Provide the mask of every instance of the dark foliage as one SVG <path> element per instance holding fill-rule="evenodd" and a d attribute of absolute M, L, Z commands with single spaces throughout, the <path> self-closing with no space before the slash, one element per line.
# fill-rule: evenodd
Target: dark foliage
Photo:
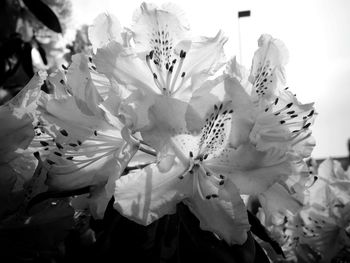
<path fill-rule="evenodd" d="M 44 3 L 40 0 L 23 0 L 24 3 L 27 7 L 35 16 L 41 22 L 50 29 L 57 33 L 62 33 L 62 29 L 59 21 L 57 17 L 50 7 L 49 7 Z"/>

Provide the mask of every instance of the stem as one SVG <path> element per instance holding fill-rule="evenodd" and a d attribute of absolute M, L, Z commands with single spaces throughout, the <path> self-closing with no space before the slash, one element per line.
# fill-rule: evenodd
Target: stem
<path fill-rule="evenodd" d="M 134 166 L 127 166 L 124 171 L 125 173 L 125 171 L 128 172 L 134 170 L 142 169 L 146 167 L 151 164 L 153 163 L 144 163 L 146 164 L 141 164 Z"/>
<path fill-rule="evenodd" d="M 140 145 L 139 150 L 143 152 L 151 155 L 156 157 L 157 155 L 156 151 L 150 149 L 144 148 L 144 147 Z"/>

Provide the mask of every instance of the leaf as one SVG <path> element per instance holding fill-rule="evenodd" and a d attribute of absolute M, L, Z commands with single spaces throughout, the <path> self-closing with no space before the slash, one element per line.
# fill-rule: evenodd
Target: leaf
<path fill-rule="evenodd" d="M 69 232 L 73 228 L 74 224 L 73 215 L 74 217 L 74 210 L 69 204 L 68 200 L 61 200 L 56 202 L 48 201 L 40 204 L 30 215 L 24 224 L 11 225 L 11 227 L 0 227 L 0 236 L 1 258 L 2 262 L 48 262 L 42 260 L 46 257 L 52 258 L 52 262 L 58 262 L 54 258 L 59 255 L 59 244 L 64 241 Z"/>
<path fill-rule="evenodd" d="M 283 251 L 278 242 L 271 238 L 269 234 L 267 229 L 262 225 L 259 219 L 248 210 L 248 218 L 249 222 L 251 225 L 251 231 L 258 237 L 262 240 L 269 243 L 277 254 L 281 255 L 285 258 Z"/>
<path fill-rule="evenodd" d="M 51 9 L 51 8 L 44 3 L 40 0 L 23 0 L 24 3 L 27 7 L 35 16 L 41 22 L 50 29 L 57 33 L 62 33 L 62 29 L 59 20 L 56 15 Z"/>
<path fill-rule="evenodd" d="M 90 191 L 90 187 L 89 186 L 81 188 L 72 190 L 60 191 L 49 191 L 41 193 L 40 193 L 32 198 L 29 202 L 27 206 L 27 210 L 29 210 L 35 205 L 39 204 L 39 203 L 47 200 L 53 198 L 63 198 L 70 197 L 76 195 L 80 195 L 88 193 Z"/>
<path fill-rule="evenodd" d="M 242 263 L 254 263 L 256 260 L 256 243 L 252 235 L 248 231 L 248 240 L 242 245 L 237 245 L 229 246 L 226 242 L 215 237 L 213 233 L 201 230 L 199 226 L 199 221 L 189 210 L 185 205 L 181 203 L 177 207 L 180 217 L 181 225 L 180 223 L 179 250 L 179 254 L 180 262 L 197 262 L 202 261 L 206 262 L 229 263 L 237 262 Z M 270 262 L 263 259 L 262 257 L 258 262 Z"/>
<path fill-rule="evenodd" d="M 45 65 L 47 65 L 48 62 L 46 57 L 46 53 L 44 49 L 40 43 L 38 42 L 40 41 L 36 41 L 39 53 L 41 57 L 44 64 Z"/>
<path fill-rule="evenodd" d="M 18 53 L 21 51 L 23 42 L 19 35 L 17 34 L 10 37 L 10 38 L 4 41 L 0 49 L 1 50 L 0 54 L 0 58 L 2 59 L 6 59 L 12 56 L 16 53 Z"/>
<path fill-rule="evenodd" d="M 34 74 L 32 60 L 31 52 L 32 48 L 31 44 L 29 43 L 24 43 L 23 49 L 22 51 L 22 55 L 21 60 L 22 58 L 22 63 L 23 69 L 30 79 Z"/>
<path fill-rule="evenodd" d="M 116 254 L 114 254 L 118 251 L 117 257 L 125 262 L 170 262 L 160 260 L 161 249 L 162 245 L 158 242 L 161 242 L 161 237 L 165 237 L 167 216 L 166 216 L 147 226 L 140 225 L 122 216 L 118 211 L 113 208 L 114 198 L 112 198 L 107 207 L 102 224 L 102 231 L 97 235 L 98 237 L 94 249 L 92 262 L 110 262 L 109 258 L 115 258 Z"/>
<path fill-rule="evenodd" d="M 15 74 L 19 66 L 21 61 L 22 47 L 23 42 L 19 36 L 20 35 L 16 34 L 12 36 L 9 39 L 5 40 L 0 48 L 0 86 L 10 77 L 14 74 Z M 14 64 L 13 62 L 13 57 L 16 56 L 17 60 Z"/>

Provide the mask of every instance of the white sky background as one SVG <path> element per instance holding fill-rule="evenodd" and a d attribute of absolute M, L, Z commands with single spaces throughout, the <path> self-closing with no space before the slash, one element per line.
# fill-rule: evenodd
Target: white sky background
<path fill-rule="evenodd" d="M 313 153 L 314 158 L 347 156 L 347 140 L 350 136 L 350 0 L 344 0 L 230 0 L 201 1 L 195 0 L 174 0 L 186 13 L 193 33 L 208 36 L 214 36 L 221 28 L 229 38 L 225 49 L 228 58 L 235 55 L 239 56 L 239 37 L 238 28 L 240 28 L 241 34 L 242 57 L 241 62 L 249 69 L 252 56 L 257 47 L 257 40 L 262 33 L 268 33 L 284 42 L 290 51 L 290 59 L 287 69 L 287 77 L 288 85 L 302 103 L 315 102 L 315 107 L 318 114 L 313 129 L 313 133 L 317 144 Z M 73 0 L 73 15 L 76 25 L 85 23 L 90 24 L 99 13 L 106 11 L 115 15 L 120 21 L 123 26 L 130 26 L 133 12 L 144 1 L 138 0 Z M 241 18 L 238 25 L 237 12 L 244 10 L 251 10 L 251 18 Z M 158 4 L 169 1 L 154 0 L 150 2 Z"/>

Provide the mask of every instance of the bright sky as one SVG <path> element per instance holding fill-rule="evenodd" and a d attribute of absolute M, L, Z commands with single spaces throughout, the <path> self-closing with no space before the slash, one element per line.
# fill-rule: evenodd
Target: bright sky
<path fill-rule="evenodd" d="M 215 35 L 218 30 L 222 29 L 229 38 L 226 48 L 226 53 L 228 57 L 235 55 L 239 56 L 239 27 L 241 32 L 241 45 L 242 63 L 249 69 L 253 53 L 257 47 L 257 40 L 261 33 L 268 33 L 284 42 L 290 51 L 290 61 L 287 67 L 287 81 L 292 91 L 296 93 L 301 102 L 315 102 L 315 107 L 318 115 L 313 129 L 317 144 L 313 153 L 314 158 L 347 156 L 347 140 L 350 136 L 350 0 L 288 0 L 284 1 L 276 0 L 221 0 L 209 1 L 187 0 L 177 0 L 173 2 L 179 5 L 186 13 L 193 32 L 200 35 L 211 36 Z M 136 0 L 118 1 L 114 0 L 73 0 L 73 15 L 76 25 L 84 23 L 90 24 L 99 13 L 106 11 L 115 15 L 124 26 L 130 26 L 132 13 L 144 1 Z M 241 18 L 238 25 L 237 12 L 244 10 L 251 10 L 251 18 Z M 153 0 L 153 3 L 159 4 L 169 1 Z"/>

